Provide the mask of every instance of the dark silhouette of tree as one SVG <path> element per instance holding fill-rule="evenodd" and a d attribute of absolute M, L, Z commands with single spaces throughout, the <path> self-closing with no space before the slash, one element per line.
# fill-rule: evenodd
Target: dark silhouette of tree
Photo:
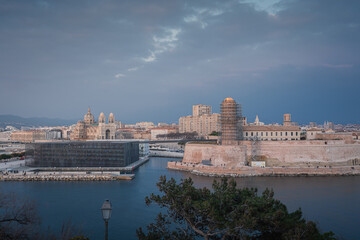
<path fill-rule="evenodd" d="M 142 240 L 163 239 L 270 239 L 307 239 L 316 240 L 335 239 L 333 232 L 321 234 L 315 223 L 311 221 L 307 221 L 302 217 L 302 213 L 300 209 L 294 212 L 289 213 L 285 205 L 278 200 L 274 199 L 274 191 L 266 189 L 262 194 L 258 194 L 257 189 L 249 188 L 240 189 L 236 187 L 236 183 L 233 179 L 229 180 L 223 177 L 220 182 L 215 180 L 213 184 L 213 191 L 206 188 L 197 189 L 193 186 L 193 182 L 191 178 L 181 180 L 179 185 L 172 177 L 168 182 L 163 175 L 157 185 L 163 196 L 152 194 L 145 199 L 147 205 L 154 203 L 167 210 L 158 215 L 155 222 L 147 226 L 147 230 L 145 233 L 140 227 L 137 231 L 138 238 Z"/>
<path fill-rule="evenodd" d="M 24 200 L 17 197 L 13 193 L 5 194 L 0 192 L 0 239 L 29 239 L 34 233 L 34 227 L 41 222 L 37 214 L 34 202 L 29 200 Z"/>
<path fill-rule="evenodd" d="M 76 225 L 72 224 L 70 220 L 62 225 L 60 234 L 56 234 L 50 230 L 46 233 L 42 233 L 39 227 L 40 219 L 37 213 L 35 202 L 18 196 L 13 193 L 4 193 L 0 192 L 0 240 L 55 240 L 59 239 L 64 240 L 89 240 L 88 238 L 82 235 L 81 231 Z"/>

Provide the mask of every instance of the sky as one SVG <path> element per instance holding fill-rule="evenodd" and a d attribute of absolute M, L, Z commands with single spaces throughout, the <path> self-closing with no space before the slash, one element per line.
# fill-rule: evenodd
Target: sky
<path fill-rule="evenodd" d="M 81 119 L 89 106 L 96 118 L 103 112 L 107 116 L 112 111 L 116 119 L 126 123 L 145 121 L 176 123 L 180 116 L 192 115 L 192 105 L 199 104 L 211 105 L 214 112 L 219 112 L 219 105 L 224 98 L 231 97 L 243 106 L 243 114 L 251 123 L 258 113 L 260 120 L 266 123 L 282 122 L 283 113 L 292 113 L 292 120 L 304 124 L 310 122 L 360 123 L 360 13 L 360 0 L 316 0 L 156 0 L 119 1 L 115 0 L 38 0 L 0 0 L 0 114 L 10 114 L 26 117 L 42 117 L 72 119 Z"/>

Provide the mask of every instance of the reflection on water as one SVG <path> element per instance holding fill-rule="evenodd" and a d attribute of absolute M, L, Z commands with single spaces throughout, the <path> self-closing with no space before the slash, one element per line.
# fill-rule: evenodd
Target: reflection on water
<path fill-rule="evenodd" d="M 135 230 L 140 226 L 145 226 L 153 221 L 158 211 L 156 206 L 146 207 L 143 198 L 153 192 L 157 192 L 156 183 L 161 175 L 165 175 L 169 178 L 173 177 L 178 181 L 183 178 L 192 177 L 196 186 L 201 187 L 211 187 L 214 178 L 192 175 L 186 172 L 166 170 L 167 162 L 174 159 L 162 158 L 153 158 L 148 162 L 135 171 L 136 177 L 133 181 L 105 182 L 0 182 L 1 191 L 12 191 L 35 200 L 38 204 L 38 208 L 42 219 L 44 230 L 48 226 L 54 229 L 60 229 L 61 224 L 71 218 L 73 222 L 82 227 L 83 231 L 89 235 L 91 239 L 103 239 L 104 224 L 100 212 L 101 205 L 105 199 L 111 199 L 113 206 L 112 218 L 109 223 L 109 239 L 136 239 Z M 360 239 L 360 230 L 357 226 L 358 216 L 360 216 L 360 208 L 358 204 L 360 197 L 359 176 L 355 177 L 253 177 L 236 179 L 238 187 L 256 187 L 261 191 L 268 187 L 274 189 L 276 197 L 286 204 L 291 211 L 301 207 L 306 218 L 316 221 L 320 224 L 321 229 L 325 231 L 331 230 L 347 239 Z"/>

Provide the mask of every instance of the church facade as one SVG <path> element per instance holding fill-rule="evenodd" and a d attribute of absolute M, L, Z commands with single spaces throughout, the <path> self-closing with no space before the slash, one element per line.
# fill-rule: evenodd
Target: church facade
<path fill-rule="evenodd" d="M 105 113 L 101 113 L 99 117 L 98 122 L 95 122 L 94 117 L 89 108 L 87 114 L 85 114 L 84 119 L 79 121 L 70 135 L 70 140 L 104 140 L 109 139 L 107 140 L 115 139 L 115 133 L 116 129 L 115 118 L 112 112 L 109 115 L 108 122 L 106 122 L 106 118 L 104 114 Z"/>

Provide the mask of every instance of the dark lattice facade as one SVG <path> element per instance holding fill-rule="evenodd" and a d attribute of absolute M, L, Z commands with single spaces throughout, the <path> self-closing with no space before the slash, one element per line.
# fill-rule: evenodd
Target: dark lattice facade
<path fill-rule="evenodd" d="M 138 160 L 139 160 L 139 144 L 135 142 L 105 141 L 70 141 L 66 142 L 51 142 L 28 144 L 26 153 L 28 158 L 32 159 L 31 161 L 27 161 L 26 165 L 32 167 L 124 167 Z"/>

